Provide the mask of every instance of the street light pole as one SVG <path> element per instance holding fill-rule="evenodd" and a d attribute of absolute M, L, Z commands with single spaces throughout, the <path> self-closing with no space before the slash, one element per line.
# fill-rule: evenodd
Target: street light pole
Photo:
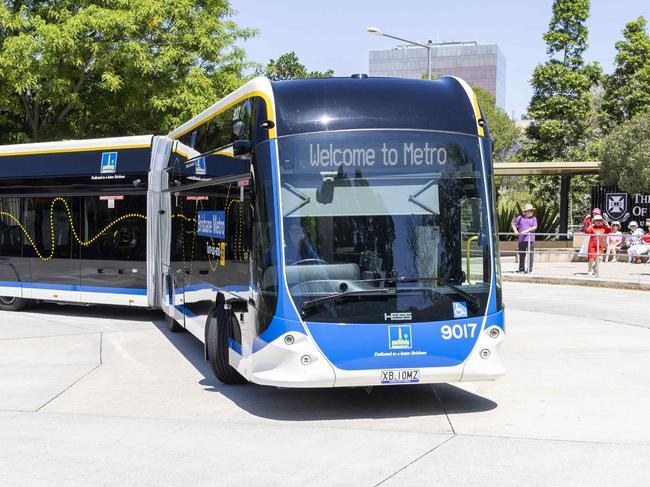
<path fill-rule="evenodd" d="M 431 55 L 432 46 L 429 44 L 425 44 L 415 41 L 410 40 L 396 36 L 384 33 L 379 28 L 375 27 L 367 27 L 366 31 L 373 34 L 390 38 L 398 40 L 413 45 L 426 48 L 427 50 L 427 75 L 429 80 L 433 79 L 432 78 Z"/>

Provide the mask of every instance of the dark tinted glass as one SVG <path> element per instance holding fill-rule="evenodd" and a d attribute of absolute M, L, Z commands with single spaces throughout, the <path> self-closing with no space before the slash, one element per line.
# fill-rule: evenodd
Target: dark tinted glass
<path fill-rule="evenodd" d="M 0 198 L 0 256 L 12 256 L 14 257 L 22 255 L 22 230 L 20 225 L 21 219 L 21 198 L 9 197 L 7 198 Z"/>
<path fill-rule="evenodd" d="M 32 240 L 25 238 L 23 242 L 25 256 L 34 257 L 38 256 L 42 258 L 70 258 L 72 250 L 72 237 L 71 224 L 76 224 L 77 220 L 72 212 L 72 199 L 68 197 L 51 198 L 47 197 L 25 198 L 24 225 Z"/>
<path fill-rule="evenodd" d="M 146 195 L 112 195 L 110 196 L 83 196 L 82 229 L 81 241 L 89 243 L 82 246 L 82 259 L 89 259 L 137 261 L 146 261 Z"/>

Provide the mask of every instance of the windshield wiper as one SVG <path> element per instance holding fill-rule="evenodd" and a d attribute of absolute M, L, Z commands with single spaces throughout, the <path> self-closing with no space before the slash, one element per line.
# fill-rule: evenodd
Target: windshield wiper
<path fill-rule="evenodd" d="M 438 283 L 442 284 L 453 290 L 456 293 L 467 300 L 471 308 L 475 311 L 479 310 L 480 305 L 480 301 L 478 297 L 474 295 L 451 283 L 443 278 L 437 278 Z"/>
<path fill-rule="evenodd" d="M 432 277 L 399 276 L 401 277 L 387 278 L 382 278 L 363 280 L 363 282 L 410 282 L 431 281 L 435 281 L 447 287 L 462 297 L 466 299 L 471 308 L 476 312 L 480 306 L 480 301 L 478 297 L 466 291 L 444 278 Z"/>
<path fill-rule="evenodd" d="M 396 290 L 387 288 L 379 288 L 381 289 L 359 290 L 343 291 L 323 297 L 303 302 L 301 305 L 303 315 L 309 310 L 331 301 L 349 297 L 368 296 L 390 296 L 396 294 Z"/>

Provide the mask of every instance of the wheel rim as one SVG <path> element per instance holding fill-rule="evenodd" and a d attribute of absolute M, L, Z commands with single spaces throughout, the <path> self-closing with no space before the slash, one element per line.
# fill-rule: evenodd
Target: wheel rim
<path fill-rule="evenodd" d="M 0 296 L 0 303 L 6 305 L 12 305 L 16 301 L 16 297 L 14 297 Z"/>

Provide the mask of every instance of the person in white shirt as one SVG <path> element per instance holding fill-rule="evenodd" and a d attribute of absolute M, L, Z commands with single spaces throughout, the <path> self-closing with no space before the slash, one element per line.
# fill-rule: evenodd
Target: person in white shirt
<path fill-rule="evenodd" d="M 627 248 L 628 258 L 628 263 L 632 263 L 635 258 L 636 259 L 634 246 L 641 244 L 641 237 L 644 233 L 642 229 L 638 227 L 637 221 L 631 221 L 628 226 L 629 233 L 625 239 L 625 244 Z"/>

